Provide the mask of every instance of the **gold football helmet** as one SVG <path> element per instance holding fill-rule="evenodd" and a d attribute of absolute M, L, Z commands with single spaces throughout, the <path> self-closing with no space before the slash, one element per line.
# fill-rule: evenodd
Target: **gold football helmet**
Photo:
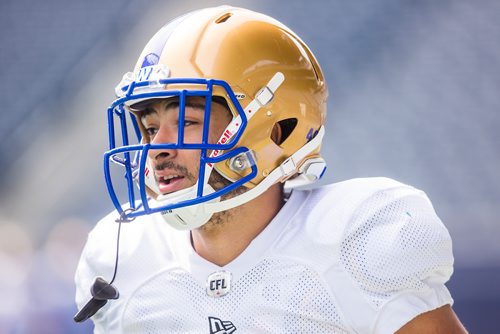
<path fill-rule="evenodd" d="M 313 182 L 321 177 L 327 165 L 320 156 L 320 146 L 324 131 L 328 90 L 321 68 L 308 46 L 290 29 L 271 17 L 246 9 L 222 6 L 194 11 L 172 21 L 160 29 L 147 44 L 140 56 L 133 72 L 127 73 L 116 89 L 117 99 L 108 110 L 110 125 L 110 150 L 105 153 L 105 174 L 110 195 L 119 212 L 130 217 L 159 212 L 176 228 L 191 229 L 203 225 L 214 212 L 225 210 L 247 202 L 260 194 L 277 182 L 287 182 L 289 188 Z M 138 117 L 142 106 L 152 100 L 176 97 L 179 101 L 179 123 L 182 124 L 186 99 L 191 96 L 201 96 L 206 99 L 205 118 L 208 124 L 211 103 L 223 101 L 232 114 L 232 120 L 217 143 L 209 143 L 205 138 L 199 143 L 184 143 L 180 125 L 177 143 L 149 144 L 146 130 Z M 160 194 L 147 157 L 148 150 L 174 149 L 193 149 L 201 152 L 198 182 L 195 186 L 168 194 Z M 123 209 L 112 182 L 109 162 L 117 163 L 125 168 L 130 210 Z M 208 184 L 209 175 L 215 171 L 228 180 L 229 186 L 215 190 Z M 242 185 L 248 189 L 231 198 L 221 200 L 221 196 Z M 118 118 L 121 131 L 121 145 L 117 144 L 117 133 L 114 118 Z M 140 136 L 138 144 L 128 138 L 132 132 Z M 139 194 L 136 195 L 135 183 L 139 184 Z M 125 129 L 132 124 L 134 131 Z"/>

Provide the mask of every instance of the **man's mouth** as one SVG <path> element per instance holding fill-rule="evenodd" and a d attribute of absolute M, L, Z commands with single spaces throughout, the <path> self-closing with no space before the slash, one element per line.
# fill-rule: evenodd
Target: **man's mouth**
<path fill-rule="evenodd" d="M 168 175 L 170 176 L 165 176 L 160 178 L 160 182 L 167 184 L 170 184 L 170 182 L 175 181 L 177 179 L 183 178 L 182 176 L 176 175 Z"/>
<path fill-rule="evenodd" d="M 162 194 L 165 194 L 173 192 L 182 189 L 182 181 L 184 178 L 183 176 L 175 174 L 171 174 L 173 175 L 162 176 L 158 176 L 158 183 L 159 189 Z"/>

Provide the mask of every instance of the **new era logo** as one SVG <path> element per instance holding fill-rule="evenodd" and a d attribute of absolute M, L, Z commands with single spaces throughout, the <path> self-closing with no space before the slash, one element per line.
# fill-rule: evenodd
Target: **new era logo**
<path fill-rule="evenodd" d="M 209 317 L 208 320 L 209 320 L 210 334 L 230 334 L 236 331 L 236 328 L 231 321 L 223 321 L 220 319 L 213 317 Z"/>

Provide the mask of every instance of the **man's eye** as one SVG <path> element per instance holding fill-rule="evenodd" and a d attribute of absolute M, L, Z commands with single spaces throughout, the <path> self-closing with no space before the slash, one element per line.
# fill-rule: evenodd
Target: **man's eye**
<path fill-rule="evenodd" d="M 147 133 L 149 137 L 154 137 L 158 131 L 158 129 L 157 128 L 149 127 L 151 128 L 146 128 L 146 133 Z"/>
<path fill-rule="evenodd" d="M 186 120 L 184 122 L 184 126 L 189 126 L 197 124 L 197 123 L 196 121 Z"/>

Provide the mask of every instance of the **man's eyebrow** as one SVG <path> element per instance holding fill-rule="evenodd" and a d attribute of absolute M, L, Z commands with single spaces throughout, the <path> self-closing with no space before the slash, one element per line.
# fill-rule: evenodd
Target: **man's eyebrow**
<path fill-rule="evenodd" d="M 199 109 L 204 110 L 205 108 L 205 103 L 196 102 L 188 100 L 186 100 L 185 105 L 186 107 L 190 107 L 194 109 Z M 171 101 L 165 105 L 165 109 L 167 109 L 180 106 L 179 105 L 179 101 Z"/>
<path fill-rule="evenodd" d="M 185 103 L 185 106 L 188 107 L 195 109 L 200 109 L 198 110 L 204 111 L 205 109 L 205 104 L 203 103 L 196 102 L 187 100 Z M 142 119 L 151 114 L 156 112 L 156 110 L 150 106 L 149 106 L 141 111 L 140 110 L 141 119 Z M 174 108 L 179 106 L 179 101 L 170 101 L 172 102 L 168 102 L 164 107 L 164 111 L 170 108 Z"/>
<path fill-rule="evenodd" d="M 153 108 L 149 107 L 148 107 L 144 109 L 139 112 L 140 114 L 140 118 L 143 119 L 147 117 L 147 116 L 156 112 Z"/>

